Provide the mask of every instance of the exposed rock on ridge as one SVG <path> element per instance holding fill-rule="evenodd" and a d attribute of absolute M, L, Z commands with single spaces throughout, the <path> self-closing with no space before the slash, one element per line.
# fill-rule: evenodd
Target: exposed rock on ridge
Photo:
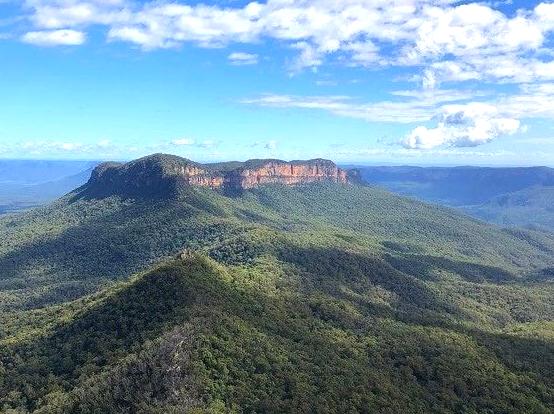
<path fill-rule="evenodd" d="M 169 196 L 178 194 L 181 189 L 191 186 L 198 186 L 235 192 L 253 188 L 265 184 L 276 184 L 293 185 L 325 181 L 341 183 L 348 183 L 347 172 L 337 167 L 332 161 L 321 159 L 288 162 L 280 160 L 252 160 L 242 163 L 237 162 L 212 164 L 200 164 L 177 156 L 157 154 L 127 163 L 104 163 L 95 168 L 85 190 L 97 196 L 106 196 L 110 194 L 120 194 L 128 196 Z"/>

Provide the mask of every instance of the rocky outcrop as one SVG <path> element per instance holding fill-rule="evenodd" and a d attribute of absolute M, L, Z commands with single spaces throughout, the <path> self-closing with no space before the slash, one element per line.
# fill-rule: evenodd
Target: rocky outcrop
<path fill-rule="evenodd" d="M 302 184 L 320 181 L 329 181 L 343 183 L 347 183 L 346 172 L 340 169 L 332 162 L 327 160 L 319 159 L 315 160 L 286 162 L 278 160 L 261 160 L 254 165 L 250 162 L 245 163 L 245 166 L 237 170 L 229 172 L 225 178 L 226 183 L 232 187 L 243 189 L 248 189 L 256 187 L 260 185 L 276 183 L 288 185 Z"/>
<path fill-rule="evenodd" d="M 294 185 L 325 181 L 340 183 L 348 183 L 347 173 L 328 160 L 321 159 L 288 162 L 279 160 L 251 160 L 243 163 L 201 164 L 176 156 L 157 154 L 127 163 L 105 163 L 98 166 L 93 172 L 90 180 L 86 187 L 92 195 L 103 196 L 118 194 L 129 196 L 158 196 L 163 197 L 175 195 L 188 186 L 200 186 L 234 192 L 250 189 L 266 184 L 275 184 Z"/>

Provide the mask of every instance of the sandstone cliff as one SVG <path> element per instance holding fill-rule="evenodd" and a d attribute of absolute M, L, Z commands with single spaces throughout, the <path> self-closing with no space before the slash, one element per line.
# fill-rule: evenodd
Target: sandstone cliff
<path fill-rule="evenodd" d="M 131 196 L 169 196 L 174 195 L 187 186 L 199 186 L 228 191 L 240 191 L 266 184 L 275 184 L 294 185 L 324 181 L 343 183 L 348 182 L 347 173 L 328 160 L 320 159 L 287 162 L 279 160 L 252 160 L 242 163 L 200 164 L 177 156 L 157 154 L 127 163 L 103 163 L 94 170 L 87 186 L 87 190 L 95 195 L 121 194 Z"/>

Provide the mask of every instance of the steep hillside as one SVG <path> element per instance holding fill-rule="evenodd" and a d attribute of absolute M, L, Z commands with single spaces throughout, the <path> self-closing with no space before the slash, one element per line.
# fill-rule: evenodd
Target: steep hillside
<path fill-rule="evenodd" d="M 117 185 L 99 191 L 94 180 L 48 207 L 0 219 L 0 408 L 43 413 L 198 412 L 435 412 L 550 413 L 554 408 L 554 283 L 554 238 L 544 233 L 500 229 L 440 206 L 432 206 L 376 188 L 324 180 L 319 182 L 267 184 L 232 193 L 195 185 L 179 185 L 179 192 L 153 193 L 150 179 L 167 161 L 154 158 L 132 195 Z M 218 171 L 236 171 L 237 164 L 215 166 Z"/>
<path fill-rule="evenodd" d="M 0 228 L 4 242 L 0 247 L 0 282 L 2 307 L 37 307 L 82 295 L 139 270 L 184 248 L 208 249 L 212 246 L 246 238 L 245 244 L 250 245 L 249 237 L 256 237 L 259 233 L 280 232 L 335 240 L 331 243 L 347 243 L 378 253 L 411 258 L 419 262 L 443 261 L 461 269 L 482 266 L 483 270 L 490 268 L 490 275 L 478 273 L 476 277 L 482 279 L 492 278 L 496 280 L 541 277 L 553 264 L 554 243 L 552 238 L 531 232 L 514 233 L 481 223 L 450 210 L 399 197 L 375 188 L 328 183 L 291 187 L 279 185 L 263 186 L 232 198 L 206 188 L 191 187 L 176 199 L 123 199 L 113 196 L 100 199 L 86 199 L 79 197 L 84 188 L 49 207 L 0 220 Z"/>

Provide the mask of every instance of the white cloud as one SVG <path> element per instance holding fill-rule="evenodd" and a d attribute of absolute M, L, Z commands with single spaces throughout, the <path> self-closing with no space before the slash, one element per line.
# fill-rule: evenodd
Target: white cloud
<path fill-rule="evenodd" d="M 140 146 L 132 146 L 121 143 L 115 143 L 107 139 L 101 139 L 96 142 L 81 142 L 77 140 L 37 139 L 39 140 L 32 140 L 24 141 L 4 146 L 0 145 L 0 149 L 5 153 L 14 155 L 20 157 L 21 155 L 28 156 L 41 156 L 46 155 L 50 156 L 54 155 L 63 157 L 67 156 L 71 157 L 75 156 L 98 157 L 117 157 L 126 156 L 131 153 L 139 155 L 146 155 L 151 153 L 168 151 L 172 148 L 169 143 L 162 143 L 144 144 Z"/>
<path fill-rule="evenodd" d="M 539 25 L 541 26 L 544 31 L 554 30 L 554 3 L 539 3 L 534 10 L 534 16 Z"/>
<path fill-rule="evenodd" d="M 338 82 L 334 80 L 328 79 L 319 79 L 321 80 L 316 80 L 315 83 L 318 86 L 337 86 L 338 84 Z"/>
<path fill-rule="evenodd" d="M 431 90 L 433 91 L 399 91 L 393 92 L 394 96 L 408 99 L 364 103 L 347 96 L 309 96 L 305 97 L 288 95 L 263 95 L 259 97 L 241 100 L 241 103 L 266 107 L 320 110 L 327 111 L 334 115 L 365 120 L 372 122 L 394 122 L 403 123 L 424 122 L 436 115 L 438 106 L 442 104 L 463 101 L 481 95 L 480 91 Z"/>
<path fill-rule="evenodd" d="M 331 56 L 346 64 L 376 67 L 386 65 L 406 65 L 423 69 L 419 78 L 426 87 L 434 87 L 445 81 L 461 81 L 469 79 L 496 80 L 507 82 L 527 82 L 553 79 L 554 61 L 543 51 L 550 47 L 547 40 L 554 30 L 553 3 L 540 3 L 533 9 L 520 10 L 510 17 L 484 3 L 457 4 L 448 0 L 307 0 L 269 0 L 264 3 L 252 2 L 242 7 L 230 7 L 162 1 L 136 2 L 129 0 L 26 0 L 25 4 L 36 27 L 40 29 L 80 29 L 94 25 L 107 26 L 109 40 L 130 42 L 146 49 L 175 47 L 189 41 L 203 47 L 225 46 L 231 43 L 252 43 L 274 38 L 299 51 L 291 66 L 293 70 L 322 66 Z"/>
<path fill-rule="evenodd" d="M 107 139 L 101 139 L 97 144 L 98 147 L 104 149 L 110 148 L 112 145 L 111 141 Z"/>
<path fill-rule="evenodd" d="M 193 145 L 195 144 L 195 140 L 190 138 L 182 138 L 171 141 L 171 144 L 177 146 L 184 146 Z"/>
<path fill-rule="evenodd" d="M 80 45 L 84 43 L 86 39 L 85 33 L 79 31 L 67 29 L 61 30 L 35 31 L 26 33 L 21 38 L 24 42 L 40 46 L 57 46 L 61 45 L 72 46 Z"/>
<path fill-rule="evenodd" d="M 70 27 L 88 26 L 96 24 L 103 25 L 112 25 L 132 20 L 132 15 L 130 3 L 125 0 L 25 0 L 25 6 L 33 11 L 31 18 L 36 26 L 45 29 L 58 29 Z"/>
<path fill-rule="evenodd" d="M 242 102 L 268 107 L 320 110 L 336 115 L 374 122 L 418 123 L 404 139 L 404 145 L 411 148 L 429 148 L 440 146 L 478 145 L 521 129 L 522 120 L 535 117 L 554 118 L 554 86 L 554 61 L 554 3 L 541 3 L 508 15 L 496 10 L 491 3 L 461 3 L 449 0 L 271 0 L 239 6 L 208 5 L 166 0 L 141 2 L 129 0 L 24 0 L 33 30 L 22 36 L 23 41 L 43 46 L 78 45 L 86 41 L 85 31 L 94 26 L 103 26 L 109 41 L 128 42 L 146 50 L 177 47 L 185 43 L 193 43 L 200 47 L 223 47 L 277 40 L 295 54 L 288 66 L 294 71 L 317 68 L 329 62 L 370 68 L 401 67 L 417 71 L 409 80 L 418 82 L 424 90 L 393 92 L 389 100 L 366 102 L 343 96 L 315 96 L 263 95 Z M 488 96 L 476 91 L 446 89 L 445 83 L 471 81 L 510 83 L 519 85 L 519 91 Z M 257 63 L 258 55 L 241 52 L 228 53 L 229 62 L 236 65 Z M 215 147 L 216 143 L 210 140 L 190 143 L 183 139 L 173 141 L 172 145 L 192 145 L 203 148 Z"/>
<path fill-rule="evenodd" d="M 250 65 L 257 64 L 258 62 L 258 56 L 259 55 L 240 52 L 233 52 L 235 53 L 231 53 L 228 57 L 229 62 L 234 65 Z"/>
<path fill-rule="evenodd" d="M 394 147 L 378 148 L 350 148 L 334 149 L 326 155 L 333 158 L 340 158 L 350 160 L 357 158 L 365 160 L 369 157 L 382 156 L 393 157 L 393 159 L 406 158 L 415 159 L 413 158 L 430 159 L 437 157 L 445 157 L 452 156 L 458 158 L 463 157 L 476 158 L 474 157 L 484 158 L 488 160 L 492 157 L 496 157 L 511 156 L 515 155 L 513 151 L 479 151 L 472 148 L 459 148 L 454 147 L 444 148 L 437 148 L 425 150 L 421 149 L 415 149 Z"/>
<path fill-rule="evenodd" d="M 182 138 L 176 139 L 170 142 L 171 146 L 184 147 L 193 147 L 206 149 L 218 147 L 219 143 L 217 141 L 210 139 L 199 141 L 192 138 L 186 138 Z"/>
<path fill-rule="evenodd" d="M 523 84 L 516 94 L 495 96 L 483 91 L 429 90 L 409 90 L 395 91 L 391 95 L 402 99 L 367 103 L 359 102 L 350 97 L 340 96 L 323 96 L 307 97 L 284 95 L 265 95 L 255 98 L 243 100 L 242 103 L 267 107 L 318 110 L 325 111 L 337 116 L 361 119 L 371 122 L 424 123 L 435 122 L 436 126 L 430 127 L 423 125 L 416 126 L 401 142 L 407 148 L 429 149 L 439 146 L 477 146 L 502 136 L 523 131 L 521 120 L 535 118 L 554 119 L 554 83 Z"/>
<path fill-rule="evenodd" d="M 64 151 L 77 151 L 81 149 L 82 148 L 82 144 L 78 143 L 61 143 L 57 145 L 57 147 L 58 149 Z"/>
<path fill-rule="evenodd" d="M 428 149 L 441 146 L 472 147 L 486 143 L 500 136 L 514 134 L 520 129 L 520 120 L 501 116 L 493 105 L 479 103 L 445 107 L 443 112 L 440 116 L 436 127 L 430 128 L 419 126 L 412 130 L 402 141 L 403 146 L 407 148 Z"/>
<path fill-rule="evenodd" d="M 351 53 L 350 59 L 354 65 L 358 64 L 362 66 L 372 66 L 377 65 L 383 60 L 379 53 L 378 47 L 372 42 L 368 40 L 363 41 L 358 41 L 350 43 L 345 46 L 345 50 Z"/>

